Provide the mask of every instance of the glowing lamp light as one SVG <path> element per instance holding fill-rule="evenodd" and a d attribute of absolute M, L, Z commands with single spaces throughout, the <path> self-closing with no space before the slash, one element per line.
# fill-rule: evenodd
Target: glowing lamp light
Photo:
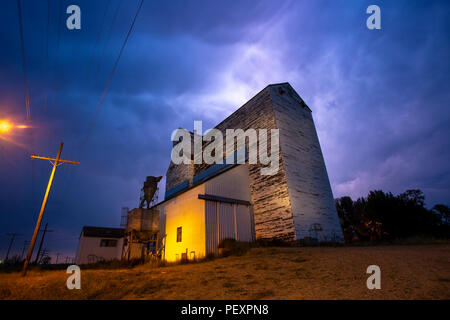
<path fill-rule="evenodd" d="M 30 128 L 30 126 L 21 124 L 18 124 L 12 123 L 7 120 L 0 120 L 0 133 L 6 133 L 14 129 L 25 129 Z"/>
<path fill-rule="evenodd" d="M 11 130 L 11 124 L 9 122 L 5 121 L 0 121 L 0 133 L 5 133 Z"/>

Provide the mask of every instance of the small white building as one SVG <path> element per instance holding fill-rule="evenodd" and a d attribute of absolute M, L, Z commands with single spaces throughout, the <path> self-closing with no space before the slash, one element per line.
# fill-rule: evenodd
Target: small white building
<path fill-rule="evenodd" d="M 76 256 L 76 264 L 78 265 L 90 263 L 95 263 L 101 261 L 105 261 L 117 259 L 121 259 L 124 236 L 124 229 L 120 228 L 115 228 L 95 227 L 85 226 L 82 230 L 79 240 Z"/>

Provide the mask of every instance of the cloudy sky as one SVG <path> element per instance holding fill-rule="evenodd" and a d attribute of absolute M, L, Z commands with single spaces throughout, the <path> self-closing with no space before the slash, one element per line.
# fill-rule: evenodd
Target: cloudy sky
<path fill-rule="evenodd" d="M 45 246 L 52 254 L 74 255 L 82 225 L 119 226 L 121 207 L 137 207 L 141 186 L 146 175 L 164 175 L 170 162 L 170 133 L 177 127 L 193 130 L 193 120 L 202 120 L 205 128 L 213 127 L 270 83 L 289 82 L 312 110 L 335 197 L 349 195 L 356 198 L 376 189 L 399 193 L 410 188 L 419 188 L 424 191 L 428 208 L 437 203 L 450 204 L 450 78 L 450 4 L 445 1 L 200 1 L 145 1 L 111 82 L 103 103 L 99 102 L 134 16 L 140 0 L 82 1 L 52 0 L 22 0 L 23 28 L 32 129 L 16 130 L 0 137 L 0 258 L 4 258 L 11 232 L 22 233 L 13 246 L 13 253 L 20 254 L 25 240 L 30 240 L 51 168 L 47 161 L 29 159 L 30 151 L 45 156 L 55 156 L 61 140 L 65 143 L 61 158 L 82 161 L 80 166 L 63 165 L 59 167 L 44 219 L 54 231 L 48 237 Z M 17 2 L 13 0 L 1 0 L 0 119 L 27 124 Z M 381 9 L 381 30 L 367 30 L 365 8 L 376 3 Z M 81 30 L 68 30 L 65 25 L 67 6 L 77 4 L 81 9 Z M 163 198 L 165 180 L 159 194 Z"/>

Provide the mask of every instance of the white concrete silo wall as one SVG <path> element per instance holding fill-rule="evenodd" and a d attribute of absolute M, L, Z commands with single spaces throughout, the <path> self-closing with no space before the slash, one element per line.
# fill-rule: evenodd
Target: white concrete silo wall
<path fill-rule="evenodd" d="M 277 126 L 280 131 L 280 145 L 282 161 L 284 166 L 290 199 L 296 235 L 297 240 L 307 237 L 317 238 L 321 241 L 331 240 L 342 241 L 342 234 L 332 192 L 321 149 L 311 112 L 301 104 L 300 99 L 295 93 L 285 91 L 282 95 L 276 86 L 270 90 Z M 314 226 L 321 226 L 322 231 L 312 231 Z"/>

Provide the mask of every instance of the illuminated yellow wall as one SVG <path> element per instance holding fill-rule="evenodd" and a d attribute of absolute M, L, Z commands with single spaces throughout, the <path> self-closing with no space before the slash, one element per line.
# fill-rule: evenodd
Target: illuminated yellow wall
<path fill-rule="evenodd" d="M 195 252 L 195 257 L 200 258 L 205 256 L 205 201 L 198 199 L 198 194 L 204 194 L 204 183 L 166 202 L 157 207 L 164 216 L 165 222 L 165 233 L 166 233 L 164 258 L 168 261 L 176 261 L 177 257 L 180 259 L 182 253 L 188 252 L 187 258 L 192 259 L 191 252 Z M 182 241 L 177 243 L 177 228 L 182 226 Z"/>

